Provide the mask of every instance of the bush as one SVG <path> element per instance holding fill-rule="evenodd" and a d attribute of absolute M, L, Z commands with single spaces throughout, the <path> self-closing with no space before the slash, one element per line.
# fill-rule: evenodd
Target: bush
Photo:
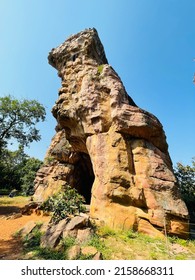
<path fill-rule="evenodd" d="M 100 76 L 103 71 L 104 65 L 102 64 L 103 65 L 99 65 L 98 68 L 98 73 Z"/>
<path fill-rule="evenodd" d="M 71 186 L 67 185 L 64 190 L 63 190 L 56 194 L 50 197 L 42 204 L 41 209 L 42 209 L 46 211 L 52 212 L 52 222 L 57 223 L 61 220 L 69 216 L 70 215 L 74 215 L 85 211 L 84 202 L 85 202 L 84 197 L 79 194 L 76 189 L 72 188 Z"/>

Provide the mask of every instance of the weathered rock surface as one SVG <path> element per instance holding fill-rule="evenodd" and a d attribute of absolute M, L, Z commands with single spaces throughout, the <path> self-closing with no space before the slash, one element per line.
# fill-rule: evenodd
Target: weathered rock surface
<path fill-rule="evenodd" d="M 89 220 L 89 216 L 85 215 L 86 216 L 75 216 L 71 218 L 69 217 L 60 221 L 58 224 L 49 224 L 46 229 L 41 239 L 41 245 L 44 249 L 45 247 L 50 248 L 56 248 L 59 244 L 62 238 L 66 239 L 68 237 L 76 238 L 74 239 L 80 244 L 87 242 L 91 237 L 93 234 L 93 230 L 90 224 Z"/>
<path fill-rule="evenodd" d="M 20 233 L 21 231 L 21 234 L 23 237 L 31 233 L 33 230 L 37 225 L 34 221 L 30 221 L 21 229 Z"/>
<path fill-rule="evenodd" d="M 62 219 L 57 225 L 53 225 L 49 226 L 47 230 L 43 236 L 42 235 L 41 241 L 41 245 L 44 249 L 46 247 L 49 248 L 54 248 L 58 245 L 60 240 L 62 236 L 62 233 L 65 229 L 68 223 L 68 219 Z"/>
<path fill-rule="evenodd" d="M 96 248 L 92 246 L 87 246 L 82 248 L 81 253 L 86 256 L 95 256 L 98 252 Z"/>
<path fill-rule="evenodd" d="M 80 256 L 81 252 L 81 247 L 79 245 L 75 245 L 71 247 L 70 248 L 67 253 L 67 258 L 70 260 L 74 260 L 78 258 Z"/>
<path fill-rule="evenodd" d="M 57 121 L 56 132 L 46 156 L 46 164 L 38 171 L 35 183 L 35 199 L 41 202 L 67 184 L 78 189 L 90 206 L 90 216 L 95 220 L 112 227 L 125 229 L 132 228 L 143 230 L 145 224 L 147 233 L 154 231 L 153 235 L 164 231 L 166 227 L 168 233 L 185 237 L 189 231 L 188 224 L 188 210 L 179 195 L 166 140 L 162 125 L 156 117 L 138 107 L 128 95 L 118 75 L 108 63 L 101 42 L 95 29 L 88 29 L 70 37 L 62 44 L 49 53 L 49 63 L 58 70 L 58 74 L 62 81 L 62 86 L 59 92 L 59 97 L 52 110 L 53 114 Z"/>

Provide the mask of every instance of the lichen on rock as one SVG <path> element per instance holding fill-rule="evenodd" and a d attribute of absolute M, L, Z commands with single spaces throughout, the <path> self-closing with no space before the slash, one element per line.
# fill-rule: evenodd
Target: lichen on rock
<path fill-rule="evenodd" d="M 188 213 L 185 203 L 181 200 L 177 187 L 177 183 L 174 175 L 165 135 L 162 125 L 154 115 L 139 108 L 127 93 L 121 79 L 107 61 L 103 46 L 95 29 L 87 29 L 77 34 L 70 36 L 64 43 L 50 52 L 48 58 L 50 64 L 57 69 L 59 76 L 62 80 L 62 86 L 59 91 L 59 96 L 52 110 L 53 114 L 57 121 L 56 132 L 46 156 L 51 157 L 55 160 L 39 169 L 35 182 L 35 199 L 43 200 L 59 190 L 60 186 L 68 184 L 77 189 L 85 198 L 90 207 L 90 216 L 96 221 L 114 228 L 121 228 L 125 229 L 134 228 L 144 232 L 144 224 L 147 233 L 153 230 L 153 234 L 161 236 L 165 229 L 170 234 L 175 234 L 185 238 L 188 234 Z"/>

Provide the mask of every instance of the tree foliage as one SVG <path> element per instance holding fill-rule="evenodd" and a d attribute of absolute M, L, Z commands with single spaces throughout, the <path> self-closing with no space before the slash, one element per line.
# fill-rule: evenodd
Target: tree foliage
<path fill-rule="evenodd" d="M 24 147 L 29 145 L 32 141 L 39 141 L 41 138 L 39 131 L 36 127 L 37 123 L 45 120 L 45 109 L 37 100 L 26 100 L 28 99 L 19 100 L 9 95 L 4 97 L 0 97 L 0 189 L 11 190 L 16 189 L 23 192 L 26 195 L 31 195 L 33 192 L 33 182 L 37 171 L 42 163 L 40 160 L 30 157 L 24 153 Z M 18 142 L 19 146 L 18 150 L 14 151 L 9 151 L 7 147 L 11 140 L 14 140 Z"/>
<path fill-rule="evenodd" d="M 37 123 L 45 120 L 45 109 L 40 103 L 35 100 L 29 100 L 25 99 L 23 100 L 19 100 L 9 95 L 0 98 L 0 150 L 6 147 L 9 141 L 13 138 L 18 141 L 19 145 L 25 146 L 34 141 L 39 141 L 41 137 L 40 136 L 39 131 L 36 127 Z"/>
<path fill-rule="evenodd" d="M 175 170 L 175 174 L 177 178 L 179 186 L 180 191 L 183 199 L 185 201 L 187 205 L 191 205 L 194 204 L 195 206 L 195 158 L 193 158 L 192 161 L 192 165 L 186 165 L 186 166 L 178 162 Z"/>
<path fill-rule="evenodd" d="M 10 151 L 6 149 L 1 150 L 0 170 L 0 188 L 3 189 L 12 190 L 10 189 L 15 189 L 19 190 L 20 188 L 20 174 L 26 158 L 26 156 L 22 148 L 21 145 L 17 151 Z"/>
<path fill-rule="evenodd" d="M 15 189 L 21 192 L 25 195 L 32 195 L 34 191 L 34 184 L 33 184 L 35 177 L 36 173 L 40 167 L 42 163 L 43 162 L 38 159 L 36 159 L 25 154 L 22 146 L 21 145 L 17 151 L 10 151 L 6 149 L 3 150 L 1 155 L 0 168 L 0 190 L 5 189 L 9 191 Z"/>
<path fill-rule="evenodd" d="M 55 224 L 56 223 L 65 218 L 69 215 L 72 215 L 77 214 L 82 211 L 85 211 L 84 202 L 85 202 L 84 197 L 79 194 L 76 189 L 72 188 L 71 186 L 67 185 L 64 190 L 63 190 L 56 194 L 50 197 L 43 203 L 41 208 L 44 210 L 52 212 L 52 220 Z"/>
<path fill-rule="evenodd" d="M 21 172 L 22 177 L 20 178 L 21 182 L 21 187 L 20 185 L 23 195 L 29 196 L 27 195 L 33 195 L 34 193 L 34 182 L 36 174 L 39 169 L 43 163 L 42 161 L 33 157 L 28 157 L 30 158 L 27 158 Z"/>

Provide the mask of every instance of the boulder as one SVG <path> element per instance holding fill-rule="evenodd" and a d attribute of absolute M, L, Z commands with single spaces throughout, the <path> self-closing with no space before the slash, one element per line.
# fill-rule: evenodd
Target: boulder
<path fill-rule="evenodd" d="M 90 256 L 94 257 L 98 252 L 98 250 L 93 246 L 86 246 L 82 248 L 81 247 L 81 251 L 82 255 L 86 256 Z"/>
<path fill-rule="evenodd" d="M 32 211 L 36 211 L 37 208 L 38 210 L 39 205 L 40 207 L 39 203 L 35 202 L 30 202 L 21 209 L 21 213 L 24 215 L 30 215 L 34 212 Z"/>
<path fill-rule="evenodd" d="M 138 223 L 138 231 L 140 232 L 148 235 L 155 238 L 164 238 L 165 236 L 159 231 L 153 227 L 149 221 L 142 219 L 140 219 Z"/>
<path fill-rule="evenodd" d="M 33 230 L 37 225 L 34 221 L 30 221 L 27 223 L 26 224 L 21 230 L 21 234 L 23 237 L 31 233 Z"/>
<path fill-rule="evenodd" d="M 58 224 L 54 225 L 52 225 L 49 227 L 48 228 L 43 236 L 42 235 L 41 242 L 41 247 L 46 248 L 44 247 L 51 248 L 55 248 L 59 243 L 62 236 L 62 234 L 68 222 L 68 219 L 62 219 Z"/>
<path fill-rule="evenodd" d="M 72 218 L 68 223 L 66 227 L 67 232 L 68 230 L 72 230 L 82 228 L 85 226 L 88 226 L 89 218 L 88 216 L 76 216 Z"/>
<path fill-rule="evenodd" d="M 99 252 L 97 252 L 94 256 L 92 260 L 103 260 L 103 257 L 101 253 Z"/>
<path fill-rule="evenodd" d="M 78 230 L 77 234 L 76 239 L 79 244 L 82 243 L 88 242 L 91 238 L 93 234 L 93 230 L 90 228 L 86 228 L 82 229 L 78 229 Z"/>
<path fill-rule="evenodd" d="M 68 260 L 73 260 L 77 259 L 80 255 L 81 251 L 81 247 L 79 245 L 75 245 L 71 247 L 70 247 L 67 253 L 67 256 Z"/>
<path fill-rule="evenodd" d="M 108 63 L 103 46 L 95 29 L 87 29 L 68 38 L 63 44 L 51 50 L 48 57 L 49 63 L 57 70 L 62 82 L 58 98 L 52 110 L 53 116 L 57 119 L 56 133 L 46 154 L 45 165 L 38 171 L 35 181 L 35 191 L 34 200 L 43 201 L 63 187 L 64 191 L 67 184 L 75 188 L 85 197 L 86 203 L 90 205 L 90 217 L 96 222 L 107 225 L 113 228 L 120 228 L 124 229 L 135 228 L 142 231 L 145 225 L 147 231 L 160 234 L 164 231 L 164 220 L 166 220 L 167 232 L 173 234 L 188 237 L 189 227 L 189 217 L 187 208 L 180 196 L 168 150 L 168 146 L 162 124 L 154 115 L 138 107 L 126 91 L 121 79 L 115 71 Z M 140 216 L 146 220 L 140 222 Z"/>

